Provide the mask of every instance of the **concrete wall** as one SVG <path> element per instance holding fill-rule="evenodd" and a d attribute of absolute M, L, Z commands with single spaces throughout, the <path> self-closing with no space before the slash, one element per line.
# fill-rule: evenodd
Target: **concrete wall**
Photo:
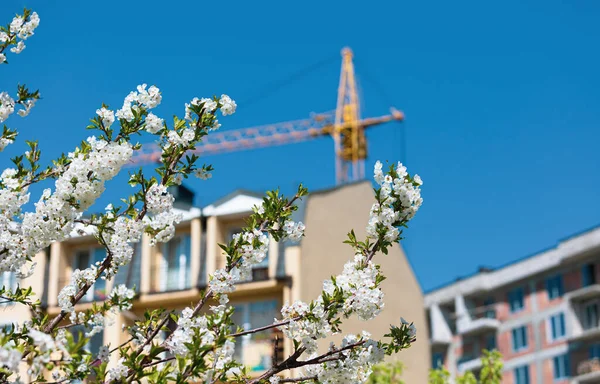
<path fill-rule="evenodd" d="M 370 209 L 374 201 L 371 183 L 363 182 L 333 190 L 310 195 L 307 202 L 305 222 L 306 232 L 301 244 L 300 283 L 300 296 L 302 300 L 308 301 L 317 297 L 321 293 L 323 280 L 340 273 L 345 262 L 353 258 L 354 253 L 350 246 L 342 243 L 350 230 L 354 229 L 359 239 L 364 239 Z M 410 321 L 414 322 L 417 328 L 417 341 L 409 350 L 401 352 L 397 357 L 405 364 L 406 368 L 403 378 L 407 383 L 426 383 L 428 370 L 431 366 L 423 295 L 409 263 L 400 247 L 396 244 L 387 255 L 377 254 L 374 260 L 382 266 L 382 271 L 389 278 L 382 284 L 385 295 L 385 310 L 375 319 L 368 322 L 360 321 L 355 317 L 345 320 L 342 326 L 342 335 L 331 339 L 337 343 L 345 334 L 358 333 L 363 330 L 369 331 L 377 339 L 381 338 L 389 329 L 390 324 L 399 325 L 401 316 Z M 320 347 L 325 349 L 331 340 L 323 340 Z"/>

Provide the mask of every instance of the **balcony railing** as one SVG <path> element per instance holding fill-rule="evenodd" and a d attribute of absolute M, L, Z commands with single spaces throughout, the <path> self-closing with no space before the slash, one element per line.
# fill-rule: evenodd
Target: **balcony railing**
<path fill-rule="evenodd" d="M 171 268 L 164 266 L 153 266 L 151 275 L 154 280 L 151 285 L 151 293 L 155 293 L 177 291 L 186 290 L 192 288 L 190 268 Z"/>
<path fill-rule="evenodd" d="M 597 357 L 580 363 L 577 368 L 577 375 L 574 382 L 578 384 L 596 383 L 600 382 L 600 361 Z"/>
<path fill-rule="evenodd" d="M 491 306 L 486 306 L 484 307 L 477 308 L 473 309 L 470 309 L 468 312 L 472 320 L 481 319 L 496 319 L 496 312 L 495 307 Z"/>
<path fill-rule="evenodd" d="M 565 295 L 568 300 L 575 301 L 582 301 L 593 298 L 600 297 L 600 283 L 594 283 L 589 285 L 570 292 Z"/>
<path fill-rule="evenodd" d="M 475 371 L 479 370 L 482 366 L 481 356 L 476 356 L 472 354 L 464 355 L 458 359 L 457 364 L 458 370 L 461 372 L 471 371 Z"/>
<path fill-rule="evenodd" d="M 462 336 L 472 335 L 489 331 L 495 330 L 499 327 L 500 323 L 496 318 L 496 312 L 493 306 L 486 306 L 469 310 L 468 313 L 469 317 L 468 321 L 463 321 L 458 323 L 458 331 Z"/>

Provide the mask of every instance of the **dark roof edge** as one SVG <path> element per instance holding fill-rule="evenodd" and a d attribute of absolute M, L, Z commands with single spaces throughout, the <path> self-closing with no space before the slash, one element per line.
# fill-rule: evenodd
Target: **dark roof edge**
<path fill-rule="evenodd" d="M 493 268 L 493 271 L 497 271 L 526 260 L 556 248 L 563 243 L 593 231 L 600 228 L 600 224 L 596 225 L 576 232 L 560 239 L 553 245 L 537 251 L 509 262 L 505 263 Z M 470 274 L 458 277 L 452 281 L 444 283 L 436 287 L 424 291 L 425 295 L 452 285 L 459 282 L 481 274 L 490 273 L 477 271 Z"/>

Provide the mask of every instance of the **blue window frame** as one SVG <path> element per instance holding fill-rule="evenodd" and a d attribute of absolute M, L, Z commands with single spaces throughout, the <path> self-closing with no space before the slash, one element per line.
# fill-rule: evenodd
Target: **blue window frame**
<path fill-rule="evenodd" d="M 568 378 L 570 375 L 570 368 L 569 357 L 567 353 L 562 355 L 556 356 L 553 359 L 554 375 L 554 379 L 556 380 Z"/>
<path fill-rule="evenodd" d="M 546 287 L 549 299 L 552 300 L 561 297 L 563 294 L 563 282 L 562 275 L 558 275 L 551 277 L 546 280 Z"/>
<path fill-rule="evenodd" d="M 566 330 L 564 313 L 561 313 L 553 315 L 549 319 L 551 334 L 551 339 L 556 340 L 562 338 L 566 336 Z"/>
<path fill-rule="evenodd" d="M 527 334 L 527 326 L 521 326 L 512 330 L 512 343 L 513 351 L 515 352 L 527 349 L 528 345 Z"/>
<path fill-rule="evenodd" d="M 182 234 L 174 237 L 168 242 L 163 245 L 162 253 L 163 257 L 160 273 L 160 277 L 161 291 L 171 291 L 182 290 L 191 288 L 191 278 L 190 274 L 191 256 L 191 238 L 190 234 Z"/>
<path fill-rule="evenodd" d="M 593 359 L 596 358 L 600 359 L 600 344 L 595 344 L 589 347 L 589 359 Z"/>
<path fill-rule="evenodd" d="M 596 283 L 596 280 L 595 265 L 590 263 L 583 266 L 581 271 L 582 275 L 582 286 L 585 287 L 592 285 Z"/>
<path fill-rule="evenodd" d="M 510 312 L 513 313 L 518 312 L 524 309 L 524 289 L 521 287 L 511 290 L 508 294 L 509 304 L 510 308 Z"/>
<path fill-rule="evenodd" d="M 444 364 L 444 354 L 440 352 L 437 352 L 433 354 L 432 359 L 432 368 L 435 369 L 442 367 Z"/>
<path fill-rule="evenodd" d="M 529 373 L 529 367 L 530 366 L 527 365 L 518 367 L 514 370 L 515 380 L 515 384 L 530 384 Z"/>

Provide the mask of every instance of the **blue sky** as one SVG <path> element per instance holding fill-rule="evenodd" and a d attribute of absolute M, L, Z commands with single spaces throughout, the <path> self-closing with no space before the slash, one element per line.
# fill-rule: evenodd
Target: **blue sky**
<path fill-rule="evenodd" d="M 600 157 L 597 146 L 600 139 L 600 56 L 598 52 L 600 3 L 592 1 L 506 1 L 499 3 L 473 1 L 301 2 L 264 1 L 260 2 L 107 1 L 5 0 L 0 3 L 0 15 L 6 23 L 25 5 L 38 11 L 42 23 L 20 57 L 9 56 L 11 64 L 2 68 L 0 90 L 13 89 L 18 81 L 40 89 L 43 97 L 28 119 L 11 118 L 8 123 L 21 131 L 21 141 L 4 152 L 1 165 L 7 166 L 7 156 L 23 150 L 22 139 L 39 139 L 47 160 L 71 148 L 88 135 L 84 128 L 102 101 L 117 109 L 125 95 L 139 83 L 157 84 L 163 92 L 163 102 L 155 112 L 164 117 L 183 114 L 183 103 L 197 96 L 227 93 L 239 102 L 238 114 L 221 119 L 225 130 L 308 117 L 309 113 L 334 109 L 342 46 L 350 46 L 355 52 L 364 116 L 384 115 L 392 104 L 406 113 L 406 123 L 401 127 L 393 123 L 369 131 L 369 170 L 377 159 L 392 161 L 404 157 L 410 171 L 419 173 L 424 181 L 424 205 L 408 230 L 403 244 L 424 291 L 474 271 L 480 265 L 497 266 L 555 244 L 559 239 L 600 223 Z M 192 181 L 199 205 L 205 205 L 239 187 L 260 191 L 279 186 L 289 193 L 300 180 L 313 190 L 329 187 L 334 183 L 333 143 L 327 138 L 307 143 L 208 157 L 218 170 L 209 182 Z M 276 92 L 264 94 L 274 84 L 320 61 L 325 65 Z M 407 151 L 402 154 L 399 129 L 405 129 Z"/>

